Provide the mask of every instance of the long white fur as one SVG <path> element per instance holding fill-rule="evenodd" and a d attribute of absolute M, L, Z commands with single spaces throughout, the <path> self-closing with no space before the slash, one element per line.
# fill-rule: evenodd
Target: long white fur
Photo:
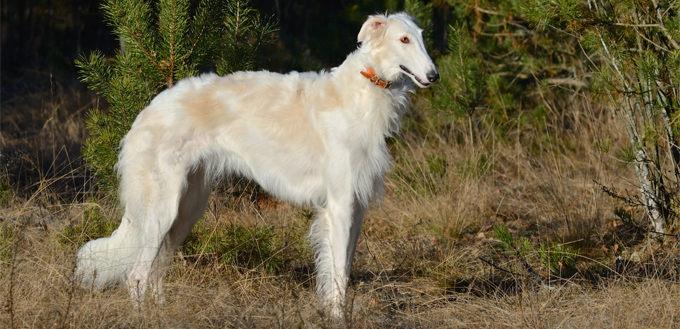
<path fill-rule="evenodd" d="M 350 270 L 364 214 L 370 200 L 382 192 L 384 175 L 392 162 L 384 139 L 397 131 L 415 84 L 423 88 L 436 69 L 425 49 L 420 30 L 409 15 L 400 13 L 388 16 L 378 15 L 369 17 L 359 33 L 360 47 L 348 56 L 344 63 L 330 72 L 277 74 L 264 71 L 235 73 L 224 77 L 208 74 L 183 80 L 174 87 L 159 94 L 137 118 L 122 142 L 117 169 L 120 179 L 120 199 L 125 211 L 120 226 L 110 237 L 88 242 L 79 250 L 76 275 L 85 284 L 100 288 L 112 282 L 126 280 L 133 300 L 140 304 L 150 283 L 155 297 L 162 298 L 163 266 L 186 237 L 203 212 L 210 193 L 211 182 L 225 175 L 239 174 L 255 180 L 268 192 L 280 199 L 316 207 L 318 215 L 308 236 L 316 249 L 317 292 L 336 317 L 341 313 Z M 372 67 L 379 77 L 394 82 L 390 89 L 380 88 L 361 75 L 365 67 Z M 407 75 L 400 65 L 407 67 L 411 73 Z M 410 43 L 402 42 L 406 36 Z"/>

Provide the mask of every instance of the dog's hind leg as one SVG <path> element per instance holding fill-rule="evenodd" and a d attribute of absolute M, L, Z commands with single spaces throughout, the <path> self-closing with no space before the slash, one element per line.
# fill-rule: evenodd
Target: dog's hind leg
<path fill-rule="evenodd" d="M 199 167 L 188 175 L 187 180 L 187 188 L 183 195 L 179 205 L 177 217 L 174 222 L 164 241 L 152 273 L 151 281 L 152 296 L 157 303 L 164 303 L 163 284 L 164 277 L 176 250 L 187 237 L 193 227 L 201 217 L 204 211 L 211 192 L 210 185 L 206 180 L 205 172 L 203 168 Z"/>
<path fill-rule="evenodd" d="M 200 167 L 188 175 L 187 189 L 184 194 L 179 204 L 178 214 L 176 220 L 168 233 L 169 245 L 173 252 L 177 249 L 186 238 L 193 227 L 201 217 L 206 207 L 208 199 L 211 193 L 210 183 L 206 181 L 206 176 L 204 168 Z"/>

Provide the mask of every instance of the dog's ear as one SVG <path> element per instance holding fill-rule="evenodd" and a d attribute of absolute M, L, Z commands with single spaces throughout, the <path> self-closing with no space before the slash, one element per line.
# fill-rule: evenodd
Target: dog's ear
<path fill-rule="evenodd" d="M 358 42 L 362 42 L 370 39 L 374 39 L 379 36 L 383 34 L 386 28 L 387 22 L 387 17 L 380 15 L 374 16 L 369 16 L 369 18 L 363 25 L 358 35 Z"/>

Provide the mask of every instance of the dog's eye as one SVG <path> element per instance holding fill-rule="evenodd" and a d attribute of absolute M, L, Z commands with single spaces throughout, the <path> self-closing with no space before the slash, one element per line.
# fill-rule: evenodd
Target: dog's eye
<path fill-rule="evenodd" d="M 410 41 L 408 37 L 402 37 L 400 41 L 405 44 L 408 44 Z"/>

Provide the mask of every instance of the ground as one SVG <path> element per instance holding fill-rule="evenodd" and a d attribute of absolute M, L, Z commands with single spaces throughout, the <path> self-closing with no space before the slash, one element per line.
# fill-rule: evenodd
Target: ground
<path fill-rule="evenodd" d="M 502 137 L 463 126 L 435 134 L 424 96 L 416 102 L 402 134 L 389 141 L 395 164 L 386 181 L 386 195 L 367 212 L 353 269 L 345 326 L 360 328 L 534 327 L 539 328 L 680 328 L 680 265 L 677 236 L 651 237 L 644 229 L 647 223 L 643 212 L 603 192 L 603 186 L 623 194 L 636 192 L 633 169 L 617 161 L 613 151 L 626 143 L 612 113 L 575 110 L 549 120 L 550 129 L 540 131 L 522 126 Z M 83 110 L 98 104 L 98 97 L 79 88 L 50 83 L 49 89 L 3 103 L 3 169 L 0 214 L 0 323 L 2 327 L 134 328 L 139 327 L 178 328 L 200 327 L 329 328 L 341 326 L 326 318 L 314 294 L 313 254 L 305 239 L 314 215 L 313 211 L 273 200 L 245 182 L 233 179 L 216 186 L 205 216 L 173 260 L 166 281 L 166 304 L 146 303 L 140 311 L 132 307 L 124 285 L 114 285 L 100 292 L 71 282 L 76 249 L 89 238 L 110 234 L 121 217 L 115 198 L 98 190 L 78 156 L 77 147 L 85 137 L 82 121 Z M 510 246 L 499 234 L 504 230 L 512 241 Z"/>

